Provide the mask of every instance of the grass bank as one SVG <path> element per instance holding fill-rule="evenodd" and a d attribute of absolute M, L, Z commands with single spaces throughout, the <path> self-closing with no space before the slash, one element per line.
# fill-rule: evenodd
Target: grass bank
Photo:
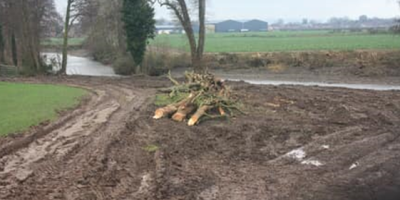
<path fill-rule="evenodd" d="M 53 120 L 57 117 L 57 111 L 63 110 L 77 106 L 81 97 L 87 93 L 82 89 L 73 88 L 62 86 L 29 84 L 9 83 L 0 82 L 0 136 L 5 136 L 9 134 L 26 130 L 30 127 L 38 124 L 44 121 Z"/>

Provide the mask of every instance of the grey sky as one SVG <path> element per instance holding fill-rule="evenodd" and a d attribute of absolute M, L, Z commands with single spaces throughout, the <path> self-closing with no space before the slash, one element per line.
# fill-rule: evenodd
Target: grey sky
<path fill-rule="evenodd" d="M 280 18 L 291 21 L 306 18 L 320 20 L 326 20 L 333 16 L 338 17 L 342 17 L 359 18 L 357 17 L 364 14 L 372 17 L 379 17 L 386 18 L 395 17 L 400 15 L 400 9 L 395 0 L 311 0 L 248 0 L 244 1 L 234 0 L 208 0 L 208 10 L 207 14 L 209 20 L 236 19 L 254 19 L 275 20 Z M 170 18 L 170 12 L 165 9 L 156 7 L 156 14 L 157 18 Z M 56 0 L 58 8 L 62 11 L 65 6 L 66 0 Z"/>

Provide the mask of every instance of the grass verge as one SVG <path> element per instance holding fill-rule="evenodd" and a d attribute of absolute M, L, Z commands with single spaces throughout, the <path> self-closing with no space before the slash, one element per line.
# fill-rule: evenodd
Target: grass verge
<path fill-rule="evenodd" d="M 30 127 L 40 124 L 42 122 L 49 120 L 54 120 L 57 116 L 57 111 L 65 110 L 77 106 L 81 97 L 86 94 L 86 91 L 82 89 L 74 88 L 63 86 L 45 85 L 33 84 L 8 83 L 0 82 L 0 136 L 5 136 L 14 133 L 26 130 Z"/>

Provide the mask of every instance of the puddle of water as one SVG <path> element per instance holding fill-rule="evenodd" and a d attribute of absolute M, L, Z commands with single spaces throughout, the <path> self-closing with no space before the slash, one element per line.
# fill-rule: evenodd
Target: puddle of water
<path fill-rule="evenodd" d="M 251 84 L 260 85 L 273 85 L 277 86 L 284 85 L 294 85 L 309 86 L 330 87 L 346 88 L 351 89 L 363 89 L 370 90 L 385 91 L 396 90 L 400 90 L 400 86 L 388 85 L 384 85 L 364 84 L 343 84 L 315 82 L 306 82 L 286 81 L 280 81 L 260 80 L 243 80 L 244 81 Z M 231 81 L 240 81 L 242 80 L 235 79 L 228 79 Z"/>
<path fill-rule="evenodd" d="M 93 61 L 88 58 L 83 57 L 71 56 L 69 54 L 68 58 L 67 71 L 67 75 L 74 75 L 95 76 L 117 76 L 114 71 L 112 67 L 104 65 L 101 63 L 94 61 Z M 57 53 L 43 53 L 47 58 L 47 60 L 55 58 L 61 58 L 61 55 Z"/>

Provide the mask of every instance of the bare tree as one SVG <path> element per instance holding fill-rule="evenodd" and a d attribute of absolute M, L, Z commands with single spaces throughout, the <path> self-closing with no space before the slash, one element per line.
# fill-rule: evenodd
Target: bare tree
<path fill-rule="evenodd" d="M 2 24 L 3 30 L 3 35 L 4 63 L 15 65 L 20 68 L 22 67 L 26 73 L 31 74 L 45 71 L 46 70 L 40 56 L 40 41 L 44 27 L 44 20 L 54 8 L 54 4 L 53 0 L 0 0 L 0 24 Z"/>
<path fill-rule="evenodd" d="M 107 62 L 112 60 L 117 57 L 126 53 L 126 40 L 125 33 L 123 29 L 122 14 L 122 2 L 124 1 L 118 0 L 96 0 L 97 2 L 92 4 L 87 10 L 92 14 L 88 15 L 84 15 L 81 21 L 82 25 L 85 26 L 84 24 L 90 24 L 90 29 L 86 32 L 88 36 L 85 43 L 86 47 L 90 50 L 93 56 L 98 60 Z"/>
<path fill-rule="evenodd" d="M 199 29 L 198 37 L 198 41 L 196 43 L 196 39 L 193 27 L 193 24 L 191 19 L 187 2 L 184 0 L 158 0 L 158 2 L 161 6 L 165 6 L 169 9 L 173 11 L 174 14 L 177 18 L 181 24 L 188 38 L 191 52 L 192 65 L 196 73 L 207 73 L 207 68 L 203 62 L 203 57 L 205 41 L 205 22 L 206 4 L 206 0 L 196 0 L 195 3 L 197 7 L 198 11 Z"/>
<path fill-rule="evenodd" d="M 74 23 L 76 21 L 80 19 L 84 14 L 84 10 L 83 7 L 90 1 L 84 0 L 67 0 L 67 4 L 64 28 L 63 46 L 62 49 L 62 60 L 61 69 L 58 74 L 66 74 L 67 63 L 68 51 L 68 44 L 69 34 L 71 27 Z"/>
<path fill-rule="evenodd" d="M 70 28 L 71 14 L 72 4 L 76 3 L 75 2 L 75 0 L 67 0 L 67 5 L 64 28 L 63 44 L 62 51 L 62 60 L 61 69 L 59 72 L 59 74 L 66 74 L 67 63 L 68 51 L 68 46 L 69 32 Z"/>

